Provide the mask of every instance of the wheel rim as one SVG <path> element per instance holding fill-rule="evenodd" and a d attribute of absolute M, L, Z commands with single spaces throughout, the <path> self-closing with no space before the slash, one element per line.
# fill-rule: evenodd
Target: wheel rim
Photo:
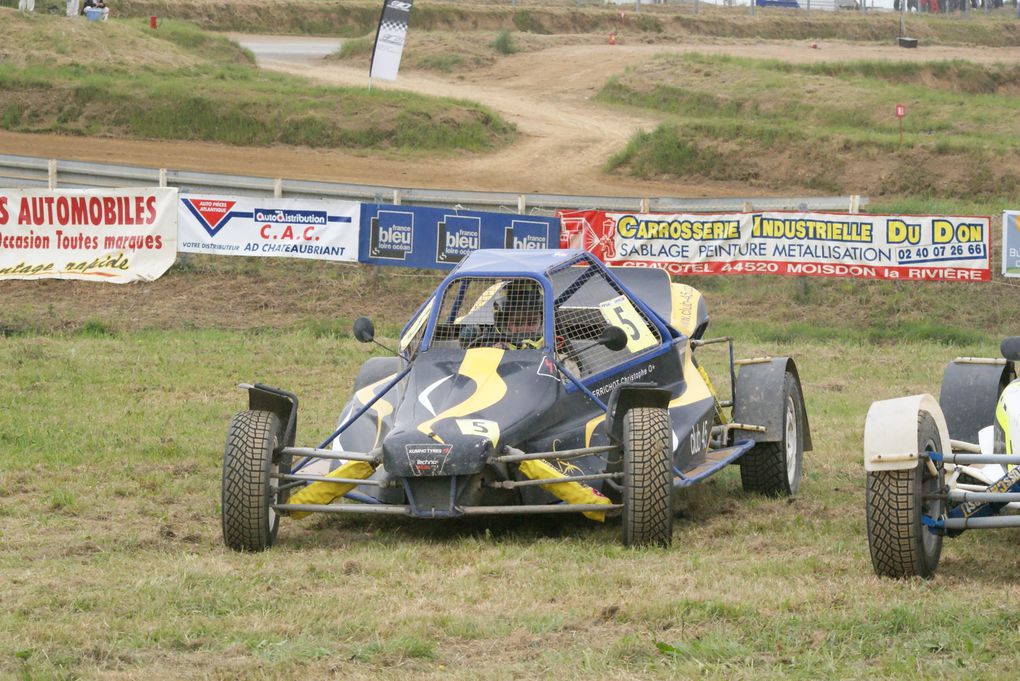
<path fill-rule="evenodd" d="M 792 395 L 787 398 L 785 421 L 785 447 L 787 476 L 788 482 L 791 488 L 796 484 L 798 463 L 797 460 L 797 454 L 799 445 L 798 438 L 797 409 Z"/>
<path fill-rule="evenodd" d="M 270 483 L 268 514 L 268 523 L 270 532 L 275 525 L 277 516 L 278 515 L 273 505 L 277 502 L 278 492 L 274 491 L 274 482 L 279 480 L 275 477 L 279 472 L 279 467 L 276 463 L 270 466 Z"/>
<path fill-rule="evenodd" d="M 935 494 L 938 490 L 938 478 L 931 475 L 926 464 L 922 464 L 922 477 L 921 488 L 922 498 L 921 513 L 937 520 L 942 516 L 941 502 L 937 499 L 924 499 L 924 495 Z M 922 524 L 921 530 L 923 547 L 926 555 L 931 555 L 938 547 L 941 537 Z M 927 441 L 924 448 L 925 452 L 930 453 L 937 451 L 934 441 Z"/>

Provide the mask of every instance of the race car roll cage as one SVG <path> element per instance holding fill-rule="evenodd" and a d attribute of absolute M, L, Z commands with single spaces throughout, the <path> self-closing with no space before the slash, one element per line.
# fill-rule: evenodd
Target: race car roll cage
<path fill-rule="evenodd" d="M 284 483 L 275 487 L 273 498 L 280 492 L 318 482 L 377 487 L 404 487 L 408 505 L 387 504 L 353 490 L 344 495 L 358 504 L 300 504 L 272 503 L 271 508 L 278 512 L 354 513 L 432 518 L 491 515 L 604 512 L 622 509 L 623 503 L 599 504 L 563 503 L 559 504 L 456 506 L 458 477 L 467 485 L 470 476 L 450 476 L 450 511 L 418 508 L 410 485 L 402 478 L 386 481 L 294 473 L 313 459 L 366 462 L 376 468 L 384 459 L 381 445 L 369 452 L 338 451 L 326 448 L 408 375 L 415 359 L 396 352 L 406 365 L 315 448 L 294 447 L 298 401 L 296 394 L 259 383 L 239 385 L 249 393 L 249 409 L 274 412 L 285 426 L 281 446 L 274 453 L 274 460 L 301 456 L 305 460 L 287 472 L 271 471 L 271 487 L 274 479 Z M 541 348 L 570 383 L 564 387 L 579 390 L 605 413 L 606 433 L 613 444 L 564 450 L 527 453 L 505 444 L 500 455 L 490 458 L 488 462 L 505 465 L 545 459 L 568 460 L 622 450 L 622 421 L 625 413 L 635 407 L 668 408 L 671 392 L 647 383 L 624 383 L 614 388 L 607 403 L 599 399 L 585 383 L 595 383 L 664 354 L 688 338 L 668 324 L 641 297 L 633 294 L 612 272 L 587 252 L 575 252 L 574 256 L 545 269 L 545 277 L 514 271 L 488 270 L 473 276 L 514 279 L 529 278 L 541 285 L 544 293 L 544 339 L 554 338 L 552 310 L 576 292 L 592 275 L 603 274 L 655 327 L 661 340 L 656 349 L 640 353 L 637 357 L 580 380 L 565 368 L 549 344 Z M 756 444 L 754 439 L 744 439 L 724 447 L 731 430 L 766 433 L 765 426 L 731 422 L 712 427 L 710 448 L 727 453 L 697 475 L 686 477 L 672 464 L 674 489 L 688 487 L 731 464 Z M 494 481 L 487 486 L 509 489 L 538 485 L 554 485 L 602 480 L 618 489 L 625 472 L 612 472 L 539 479 Z M 556 272 L 582 263 L 590 265 L 558 296 L 554 296 L 549 277 Z M 457 268 L 441 282 L 435 293 L 419 307 L 402 333 L 406 332 L 431 299 L 438 301 L 454 281 L 471 276 Z M 690 341 L 691 347 L 728 342 L 731 388 L 736 385 L 733 341 L 731 337 Z M 427 350 L 435 332 L 440 306 L 433 304 L 418 353 Z M 363 317 L 354 322 L 354 336 L 361 342 L 375 342 L 373 323 Z M 716 410 L 733 406 L 734 402 L 716 399 Z M 604 336 L 592 346 L 613 341 Z M 748 363 L 768 360 L 764 357 Z"/>

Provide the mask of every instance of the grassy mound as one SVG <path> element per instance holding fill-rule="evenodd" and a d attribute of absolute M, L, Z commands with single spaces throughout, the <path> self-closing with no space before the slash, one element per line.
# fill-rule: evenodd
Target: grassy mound
<path fill-rule="evenodd" d="M 880 197 L 885 195 L 939 197 L 971 201 L 1012 198 L 1020 180 L 1020 165 L 1014 159 L 1020 122 L 1013 113 L 1020 104 L 1020 68 L 1013 64 L 985 65 L 959 61 L 923 63 L 850 62 L 799 65 L 776 61 L 690 54 L 663 56 L 610 80 L 598 95 L 598 100 L 669 114 L 669 120 L 650 132 L 641 132 L 609 162 L 609 169 L 623 169 L 640 177 L 669 176 L 735 181 L 769 189 L 840 193 L 846 191 Z M 899 102 L 908 106 L 902 145 L 894 109 Z"/>
<path fill-rule="evenodd" d="M 314 86 L 301 79 L 257 70 L 249 54 L 230 41 L 181 22 L 165 21 L 157 32 L 148 31 L 140 21 L 96 24 L 2 10 L 4 40 L 0 49 L 0 127 L 8 130 L 218 142 L 257 146 L 281 144 L 358 149 L 386 149 L 438 151 L 490 149 L 508 143 L 514 136 L 514 128 L 492 112 L 476 104 L 412 94 Z"/>
<path fill-rule="evenodd" d="M 857 41 L 892 41 L 898 33 L 899 16 L 892 12 L 872 12 L 865 16 L 851 12 L 801 12 L 768 11 L 750 15 L 746 7 L 723 7 L 701 4 L 696 16 L 689 5 L 655 5 L 643 3 L 639 14 L 624 6 L 627 16 L 621 26 L 618 6 L 580 5 L 574 0 L 553 0 L 543 3 L 521 0 L 512 6 L 486 3 L 469 4 L 423 0 L 415 4 L 411 19 L 412 29 L 430 31 L 516 31 L 537 34 L 604 33 L 613 29 L 660 40 L 701 36 L 772 39 L 833 39 Z M 115 11 L 118 16 L 145 17 L 152 15 L 187 20 L 212 30 L 294 34 L 358 36 L 375 31 L 381 6 L 375 1 L 355 0 L 338 3 L 328 0 L 297 0 L 285 3 L 266 3 L 253 0 L 116 0 Z M 1020 44 L 1020 31 L 1016 30 L 1013 11 L 1007 8 L 988 16 L 974 12 L 964 21 L 947 21 L 941 16 L 909 17 L 908 31 L 926 44 L 971 44 L 999 46 Z M 16 0 L 0 0 L 0 5 L 16 6 Z M 41 4 L 55 4 L 60 0 L 37 0 Z"/>

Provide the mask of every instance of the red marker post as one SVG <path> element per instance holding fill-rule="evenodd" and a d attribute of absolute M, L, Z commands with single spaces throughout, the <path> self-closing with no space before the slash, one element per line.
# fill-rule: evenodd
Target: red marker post
<path fill-rule="evenodd" d="M 901 104 L 897 104 L 895 108 L 895 114 L 899 121 L 900 145 L 902 145 L 903 141 L 903 119 L 905 116 L 905 106 Z"/>

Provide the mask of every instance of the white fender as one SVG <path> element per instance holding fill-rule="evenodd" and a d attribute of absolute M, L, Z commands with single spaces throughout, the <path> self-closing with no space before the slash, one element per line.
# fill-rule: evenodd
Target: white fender
<path fill-rule="evenodd" d="M 943 448 L 949 453 L 950 439 L 944 415 L 937 401 L 930 394 L 922 394 L 874 402 L 869 409 L 866 419 L 864 438 L 864 462 L 866 471 L 905 470 L 915 468 L 918 460 L 917 449 L 917 422 L 920 412 L 928 412 L 933 417 L 939 432 Z"/>

